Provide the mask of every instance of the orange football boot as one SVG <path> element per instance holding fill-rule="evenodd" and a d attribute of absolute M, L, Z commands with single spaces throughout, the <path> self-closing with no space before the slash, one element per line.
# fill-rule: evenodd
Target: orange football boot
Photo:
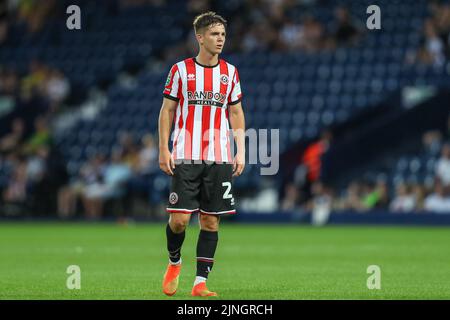
<path fill-rule="evenodd" d="M 194 286 L 192 290 L 192 296 L 204 297 L 217 296 L 217 293 L 215 292 L 209 291 L 206 286 L 206 282 L 200 282 L 200 283 Z"/>
<path fill-rule="evenodd" d="M 175 294 L 178 287 L 179 279 L 179 275 L 181 268 L 181 263 L 176 265 L 173 265 L 169 263 L 169 264 L 164 275 L 163 282 L 163 286 L 162 284 L 164 294 L 171 296 Z"/>

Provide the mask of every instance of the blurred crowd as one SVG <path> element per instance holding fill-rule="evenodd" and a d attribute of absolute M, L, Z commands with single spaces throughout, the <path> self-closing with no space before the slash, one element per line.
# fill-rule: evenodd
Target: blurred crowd
<path fill-rule="evenodd" d="M 32 209 L 38 214 L 48 214 L 55 193 L 67 179 L 65 164 L 59 153 L 52 146 L 51 132 L 48 123 L 48 119 L 44 116 L 37 116 L 34 121 L 34 127 L 27 136 L 25 122 L 22 118 L 17 118 L 12 121 L 10 132 L 0 137 L 0 207 L 3 213 L 17 214 L 26 209 Z"/>
<path fill-rule="evenodd" d="M 302 10 L 302 15 L 292 14 L 293 9 L 307 8 L 321 1 L 300 1 L 286 0 L 274 1 L 260 0 L 234 1 L 222 6 L 219 1 L 197 0 L 189 0 L 186 5 L 190 14 L 186 21 L 186 29 L 191 30 L 187 35 L 185 41 L 168 48 L 164 52 L 162 57 L 167 60 L 174 60 L 181 56 L 188 56 L 194 54 L 198 48 L 194 33 L 191 27 L 192 17 L 202 12 L 214 10 L 231 19 L 227 30 L 228 38 L 225 52 L 252 52 L 256 51 L 271 52 L 276 51 L 280 52 L 301 51 L 312 53 L 323 50 L 332 50 L 340 46 L 350 46 L 356 44 L 363 34 L 364 26 L 352 16 L 346 7 L 340 6 L 335 8 L 332 26 L 326 26 L 307 10 Z"/>
<path fill-rule="evenodd" d="M 32 212 L 45 215 L 53 211 L 63 218 L 70 218 L 80 214 L 94 220 L 103 216 L 110 205 L 131 208 L 135 196 L 156 205 L 164 203 L 155 190 L 155 175 L 159 172 L 155 137 L 148 133 L 139 140 L 126 132 L 118 134 L 117 147 L 107 154 L 93 153 L 81 167 L 69 176 L 66 161 L 52 144 L 52 118 L 61 110 L 71 93 L 71 84 L 67 76 L 59 70 L 36 59 L 30 62 L 25 73 L 0 61 L 0 118 L 14 109 L 13 116 L 2 122 L 0 129 L 0 206 L 3 212 Z M 186 5 L 188 13 L 185 19 L 186 40 L 166 48 L 161 54 L 161 60 L 176 60 L 180 57 L 193 55 L 198 48 L 192 28 L 192 18 L 203 11 L 214 10 L 230 19 L 226 52 L 316 52 L 357 45 L 364 35 L 365 26 L 353 16 L 345 6 L 337 6 L 332 13 L 332 20 L 326 24 L 313 15 L 308 8 L 323 1 L 317 0 L 241 0 L 227 1 L 187 0 Z M 393 187 L 384 180 L 369 181 L 355 180 L 339 192 L 321 183 L 322 159 L 332 142 L 332 133 L 326 130 L 318 140 L 309 145 L 302 156 L 293 183 L 287 185 L 280 206 L 282 210 L 311 209 L 318 205 L 326 203 L 332 208 L 340 210 L 350 209 L 362 212 L 377 208 L 400 212 L 419 211 L 450 212 L 450 150 L 448 133 L 430 132 L 424 136 L 424 147 L 440 153 L 432 185 L 416 183 L 400 182 Z M 407 63 L 442 66 L 450 54 L 450 4 L 438 1 L 430 1 L 431 16 L 424 22 L 421 46 L 406 56 Z M 0 47 L 8 38 L 8 32 L 14 24 L 23 24 L 30 35 L 40 32 L 48 19 L 57 14 L 59 2 L 55 0 L 0 0 Z M 121 8 L 144 5 L 162 6 L 169 0 L 110 0 L 107 4 Z M 117 210 L 125 214 L 134 210 Z M 302 14 L 294 14 L 300 7 Z"/>
<path fill-rule="evenodd" d="M 406 61 L 412 64 L 418 64 L 432 65 L 440 67 L 444 65 L 445 61 L 450 58 L 450 3 L 438 1 L 430 1 L 429 9 L 430 9 L 431 16 L 424 21 L 423 31 L 421 45 L 417 51 L 413 51 L 407 54 Z"/>
<path fill-rule="evenodd" d="M 47 214 L 54 211 L 65 219 L 80 214 L 92 219 L 101 217 L 111 204 L 129 207 L 132 203 L 130 194 L 137 195 L 150 202 L 161 203 L 153 189 L 154 175 L 158 172 L 157 153 L 153 135 L 146 134 L 138 144 L 129 133 L 119 134 L 117 147 L 108 154 L 94 154 L 77 170 L 69 176 L 66 162 L 53 145 L 51 131 L 52 119 L 63 107 L 71 92 L 71 83 L 61 71 L 36 59 L 30 62 L 27 72 L 23 74 L 12 67 L 0 65 L 0 104 L 6 105 L 11 110 L 19 110 L 8 123 L 9 128 L 0 131 L 0 205 L 13 213 L 19 211 Z M 190 0 L 185 3 L 189 14 L 186 18 L 186 41 L 169 48 L 163 56 L 168 59 L 192 54 L 198 49 L 192 29 L 192 18 L 199 13 L 209 10 L 216 10 L 233 19 L 228 31 L 231 35 L 226 49 L 231 52 L 274 51 L 287 51 L 300 50 L 312 52 L 334 48 L 341 45 L 353 45 L 361 35 L 362 29 L 343 6 L 335 9 L 333 28 L 327 28 L 312 15 L 306 14 L 299 17 L 290 17 L 289 12 L 295 7 L 312 5 L 316 1 L 235 1 L 231 4 L 218 1 Z M 59 3 L 53 0 L 43 2 L 36 0 L 8 0 L 0 3 L 0 44 L 8 40 L 8 31 L 16 25 L 25 26 L 24 30 L 31 36 L 43 29 L 46 21 L 58 15 Z M 108 2 L 108 6 L 117 9 L 143 5 L 162 6 L 167 0 L 118 0 Z M 232 14 L 238 9 L 239 15 Z M 133 210 L 120 210 L 126 212 Z"/>
<path fill-rule="evenodd" d="M 0 1 L 0 45 L 5 41 L 6 41 L 10 27 L 15 24 L 24 24 L 28 33 L 33 34 L 40 31 L 49 17 L 54 13 L 55 6 L 57 2 L 56 0 L 48 0 L 44 1 L 32 0 L 6 0 L 4 1 Z"/>
<path fill-rule="evenodd" d="M 30 108 L 37 111 L 42 114 L 53 113 L 57 112 L 70 93 L 71 86 L 69 81 L 63 73 L 59 70 L 43 63 L 38 60 L 33 60 L 30 63 L 26 74 L 21 74 L 16 70 L 9 66 L 0 64 L 0 95 L 3 100 L 8 100 L 11 105 L 11 109 L 25 109 Z"/>
<path fill-rule="evenodd" d="M 422 212 L 433 212 L 450 214 L 450 115 L 447 122 L 447 129 L 444 133 L 437 130 L 427 131 L 423 136 L 423 154 L 436 158 L 432 181 L 408 181 L 402 180 L 389 184 L 384 174 L 378 179 L 373 180 L 357 179 L 353 181 L 343 190 L 337 191 L 321 182 L 322 172 L 322 160 L 327 151 L 332 140 L 332 133 L 325 130 L 320 139 L 311 143 L 303 153 L 292 183 L 287 184 L 281 204 L 281 210 L 313 210 L 317 204 L 327 203 L 330 209 L 339 210 L 351 210 L 359 212 L 365 212 L 374 209 L 388 210 L 395 213 Z"/>
<path fill-rule="evenodd" d="M 146 134 L 141 138 L 140 145 L 136 143 L 135 138 L 129 132 L 121 132 L 119 136 L 117 147 L 112 151 L 111 156 L 99 153 L 93 155 L 82 166 L 78 172 L 60 191 L 58 195 L 58 212 L 61 218 L 73 217 L 80 211 L 89 219 L 99 219 L 105 214 L 105 204 L 110 204 L 118 207 L 118 215 L 125 215 L 134 211 L 133 204 L 134 198 L 141 198 L 145 202 L 155 205 L 151 214 L 157 216 L 159 212 L 157 204 L 161 203 L 161 199 L 153 197 L 158 193 L 152 193 L 154 178 L 159 173 L 158 153 L 154 137 L 150 134 Z M 110 207 L 111 211 L 115 211 L 115 207 Z"/>
<path fill-rule="evenodd" d="M 5 116 L 0 119 L 1 124 L 0 133 L 0 205 L 11 204 L 17 208 L 22 205 L 31 206 L 37 211 L 45 212 L 48 208 L 47 204 L 51 202 L 51 196 L 67 178 L 64 162 L 57 150 L 53 147 L 51 133 L 51 122 L 53 117 L 70 93 L 70 82 L 59 70 L 46 65 L 37 60 L 32 60 L 26 72 L 22 74 L 10 66 L 0 65 L 0 109 Z"/>
<path fill-rule="evenodd" d="M 83 216 L 89 219 L 99 219 L 105 214 L 105 204 L 110 204 L 109 211 L 119 211 L 118 215 L 127 214 L 133 211 L 133 199 L 141 198 L 145 203 L 159 204 L 161 200 L 156 192 L 152 193 L 154 178 L 159 171 L 157 150 L 154 137 L 150 134 L 143 135 L 140 145 L 136 143 L 134 137 L 125 131 L 119 135 L 117 146 L 110 155 L 97 153 L 93 155 L 81 167 L 74 176 L 69 176 L 66 167 L 66 162 L 51 144 L 51 136 L 45 117 L 37 117 L 35 124 L 35 131 L 28 139 L 22 140 L 23 124 L 22 119 L 14 119 L 12 131 L 0 139 L 1 150 L 0 157 L 0 208 L 4 214 L 11 215 L 26 214 L 30 212 L 37 216 L 42 215 L 58 214 L 61 218 L 69 218 Z"/>

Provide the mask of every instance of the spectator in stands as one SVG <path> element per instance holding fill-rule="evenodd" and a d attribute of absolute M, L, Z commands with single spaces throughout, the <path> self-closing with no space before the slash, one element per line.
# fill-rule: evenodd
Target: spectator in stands
<path fill-rule="evenodd" d="M 257 34 L 257 31 L 255 26 L 250 26 L 247 31 L 243 37 L 242 44 L 241 44 L 243 52 L 252 52 L 252 51 L 264 49 L 263 45 L 265 45 L 263 43 L 259 41 Z"/>
<path fill-rule="evenodd" d="M 405 60 L 406 63 L 412 65 L 420 64 L 423 65 L 432 65 L 433 63 L 433 59 L 431 55 L 428 51 L 424 43 L 424 41 L 423 40 L 417 51 L 413 50 L 407 52 Z"/>
<path fill-rule="evenodd" d="M 65 164 L 57 149 L 53 147 L 41 146 L 33 157 L 29 158 L 28 165 L 28 173 L 31 184 L 30 186 L 31 204 L 32 205 L 31 210 L 35 213 L 45 215 L 55 214 L 57 211 L 57 197 L 61 188 L 68 183 L 68 175 Z M 31 172 L 34 176 L 32 181 Z"/>
<path fill-rule="evenodd" d="M 289 211 L 296 210 L 299 206 L 299 191 L 296 186 L 295 184 L 291 183 L 286 185 L 285 190 L 285 194 L 280 206 L 282 211 Z"/>
<path fill-rule="evenodd" d="M 336 21 L 334 26 L 331 30 L 335 30 L 333 37 L 337 46 L 350 45 L 354 44 L 357 40 L 360 34 L 357 24 L 352 18 L 347 8 L 343 7 L 339 7 L 335 9 L 335 17 Z"/>
<path fill-rule="evenodd" d="M 445 59 L 445 50 L 444 43 L 438 35 L 435 26 L 431 20 L 426 20 L 424 28 L 425 42 L 425 46 L 431 57 L 433 65 L 440 66 L 444 65 Z"/>
<path fill-rule="evenodd" d="M 277 46 L 273 44 L 278 41 L 278 35 L 276 31 L 270 23 L 266 21 L 261 21 L 261 23 L 254 25 L 250 26 L 245 34 L 243 38 L 242 47 L 243 51 L 247 52 L 258 51 L 264 51 Z"/>
<path fill-rule="evenodd" d="M 70 92 L 70 84 L 68 80 L 59 70 L 55 69 L 51 69 L 48 74 L 44 86 L 45 94 L 48 98 L 50 103 L 50 110 L 54 112 L 58 110 L 61 104 L 68 96 Z"/>
<path fill-rule="evenodd" d="M 5 203 L 9 203 L 22 205 L 25 204 L 27 193 L 28 182 L 27 175 L 27 164 L 26 159 L 19 157 L 15 155 L 11 155 L 9 160 L 12 165 L 12 175 L 3 194 L 3 200 Z"/>
<path fill-rule="evenodd" d="M 9 25 L 7 10 L 7 2 L 5 1 L 1 1 L 0 4 L 0 45 L 2 45 L 6 40 L 8 35 Z"/>
<path fill-rule="evenodd" d="M 19 20 L 26 21 L 28 28 L 29 33 L 36 33 L 41 30 L 46 20 L 52 12 L 54 12 L 56 0 L 48 0 L 44 1 L 34 0 L 28 0 L 19 2 L 18 15 Z"/>
<path fill-rule="evenodd" d="M 377 208 L 382 209 L 386 209 L 388 206 L 388 195 L 386 181 L 380 180 L 375 183 L 377 184 L 367 183 L 365 186 L 366 191 L 362 201 L 364 208 L 368 210 Z"/>
<path fill-rule="evenodd" d="M 150 134 L 145 134 L 142 139 L 142 146 L 139 152 L 139 156 L 138 163 L 136 168 L 137 173 L 142 174 L 148 174 L 153 173 L 159 169 L 158 164 L 158 151 L 156 147 L 154 137 Z"/>
<path fill-rule="evenodd" d="M 389 206 L 390 211 L 395 212 L 405 212 L 403 213 L 413 212 L 416 208 L 416 198 L 411 191 L 411 187 L 404 183 L 399 183 L 396 187 L 396 193 L 394 198 L 391 202 Z"/>
<path fill-rule="evenodd" d="M 450 214 L 450 197 L 448 193 L 440 181 L 436 181 L 434 191 L 433 193 L 426 197 L 425 202 L 424 209 L 431 212 L 440 213 Z"/>
<path fill-rule="evenodd" d="M 111 158 L 111 162 L 106 166 L 103 174 L 103 178 L 101 182 L 92 184 L 85 189 L 84 196 L 84 201 L 87 218 L 94 219 L 100 218 L 103 213 L 103 208 L 106 200 L 119 199 L 125 196 L 127 183 L 131 177 L 132 173 L 131 168 L 125 161 L 120 150 L 114 150 Z"/>
<path fill-rule="evenodd" d="M 46 163 L 48 158 L 49 148 L 45 145 L 37 148 L 36 152 L 28 157 L 27 162 L 27 176 L 30 183 L 34 183 L 38 181 L 42 180 L 43 177 L 46 170 Z"/>
<path fill-rule="evenodd" d="M 27 165 L 26 169 L 30 202 L 30 211 L 32 211 L 34 215 L 47 215 L 54 214 L 56 211 L 57 197 L 58 191 L 62 184 L 66 183 L 65 174 L 58 162 L 54 161 L 56 153 L 49 146 L 43 145 L 37 148 L 36 152 L 27 158 Z"/>
<path fill-rule="evenodd" d="M 18 95 L 19 82 L 19 78 L 16 72 L 12 69 L 5 69 L 0 71 L 0 94 L 5 96 L 14 97 Z"/>
<path fill-rule="evenodd" d="M 422 185 L 417 183 L 412 186 L 412 192 L 414 195 L 416 202 L 416 210 L 419 211 L 423 210 L 424 209 L 424 205 L 427 192 L 425 187 Z"/>
<path fill-rule="evenodd" d="M 187 8 L 188 12 L 194 15 L 196 15 L 206 11 L 210 10 L 210 5 L 211 7 L 210 1 L 206 0 L 191 0 L 187 1 Z"/>
<path fill-rule="evenodd" d="M 352 181 L 347 188 L 342 198 L 336 201 L 336 206 L 338 209 L 359 211 L 360 212 L 365 210 L 362 200 L 363 192 L 362 184 L 357 181 Z"/>
<path fill-rule="evenodd" d="M 104 156 L 100 154 L 96 154 L 90 158 L 80 169 L 77 177 L 75 177 L 71 183 L 61 188 L 58 194 L 58 213 L 60 217 L 65 218 L 73 216 L 76 212 L 78 199 L 80 198 L 84 200 L 84 196 L 88 188 L 93 185 L 100 184 L 103 178 L 103 173 L 105 169 L 105 163 L 106 161 Z M 83 201 L 87 212 L 95 211 L 95 209 L 90 208 L 91 203 Z"/>
<path fill-rule="evenodd" d="M 299 48 L 304 50 L 307 52 L 315 52 L 321 49 L 323 45 L 324 41 L 324 29 L 321 23 L 311 16 L 306 16 L 303 25 L 303 32 L 299 42 Z"/>
<path fill-rule="evenodd" d="M 137 166 L 133 168 L 134 174 L 129 181 L 128 186 L 127 186 L 129 194 L 133 195 L 133 198 L 143 200 L 147 202 L 154 181 L 155 175 L 159 173 L 158 154 L 153 136 L 150 133 L 143 136 L 141 143 L 142 143 L 141 149 L 139 152 Z"/>
<path fill-rule="evenodd" d="M 131 133 L 124 131 L 119 134 L 119 148 L 122 159 L 129 167 L 134 169 L 138 167 L 139 159 L 139 151 L 137 146 Z"/>
<path fill-rule="evenodd" d="M 284 24 L 280 31 L 280 38 L 283 49 L 287 51 L 298 50 L 300 47 L 303 35 L 303 29 L 302 25 L 289 18 L 288 18 Z"/>
<path fill-rule="evenodd" d="M 318 181 L 316 181 L 312 186 L 311 190 L 312 192 L 312 197 L 307 203 L 306 209 L 309 211 L 314 210 L 316 207 L 321 206 L 325 204 L 330 208 L 332 207 L 333 199 L 332 193 L 330 189 L 326 187 L 325 186 L 322 182 Z"/>
<path fill-rule="evenodd" d="M 25 126 L 23 121 L 20 117 L 13 120 L 12 125 L 11 132 L 4 136 L 0 140 L 0 152 L 7 153 L 18 149 L 22 142 L 23 142 L 25 130 Z"/>
<path fill-rule="evenodd" d="M 422 139 L 423 144 L 426 152 L 431 155 L 437 155 L 439 152 L 441 148 L 442 142 L 442 135 L 440 131 L 436 130 L 431 130 L 424 133 Z"/>
<path fill-rule="evenodd" d="M 450 3 L 442 3 L 439 1 L 430 1 L 430 10 L 432 14 L 431 20 L 434 26 L 439 37 L 443 43 L 446 43 L 450 44 L 450 42 L 448 43 L 450 34 Z M 449 47 L 447 47 L 447 54 L 450 54 Z"/>
<path fill-rule="evenodd" d="M 74 185 L 65 185 L 59 190 L 58 195 L 58 206 L 57 213 L 60 218 L 68 218 L 74 216 L 76 212 L 77 206 L 78 194 L 77 190 Z"/>
<path fill-rule="evenodd" d="M 432 65 L 440 67 L 445 63 L 445 48 L 444 43 L 437 33 L 436 28 L 434 24 L 432 19 L 427 19 L 424 24 L 423 32 L 423 36 L 422 42 L 417 52 L 408 52 L 406 58 L 406 62 L 410 64 L 417 64 Z"/>
<path fill-rule="evenodd" d="M 34 123 L 35 131 L 31 137 L 26 141 L 24 145 L 23 150 L 25 154 L 32 154 L 36 152 L 39 147 L 44 146 L 49 146 L 51 142 L 50 127 L 49 129 L 48 123 L 46 117 L 40 116 L 36 118 Z"/>
<path fill-rule="evenodd" d="M 42 63 L 38 60 L 32 60 L 29 65 L 29 72 L 26 76 L 22 78 L 21 83 L 21 95 L 26 97 L 42 93 L 45 82 L 48 72 L 48 68 Z"/>
<path fill-rule="evenodd" d="M 81 186 L 82 188 L 82 200 L 86 216 L 89 219 L 95 219 L 100 217 L 102 213 L 103 205 L 103 201 L 100 197 L 104 191 L 103 183 L 104 179 L 104 175 L 107 166 L 104 162 L 105 159 L 99 155 L 93 159 L 93 163 L 82 168 L 82 175 L 85 180 Z"/>
<path fill-rule="evenodd" d="M 312 192 L 313 196 L 308 208 L 311 213 L 311 223 L 317 226 L 321 226 L 327 223 L 333 206 L 333 195 L 331 189 L 327 188 L 320 182 L 315 182 L 312 187 Z"/>
<path fill-rule="evenodd" d="M 450 143 L 447 143 L 443 145 L 441 152 L 441 156 L 437 162 L 436 167 L 436 177 L 444 187 L 449 187 L 450 185 Z"/>

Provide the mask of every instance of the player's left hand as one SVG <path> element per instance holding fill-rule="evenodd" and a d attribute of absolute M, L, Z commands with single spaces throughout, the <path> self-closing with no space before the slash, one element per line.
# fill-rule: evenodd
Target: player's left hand
<path fill-rule="evenodd" d="M 233 161 L 233 177 L 236 176 L 240 176 L 242 173 L 244 169 L 245 165 L 245 154 L 237 153 Z"/>

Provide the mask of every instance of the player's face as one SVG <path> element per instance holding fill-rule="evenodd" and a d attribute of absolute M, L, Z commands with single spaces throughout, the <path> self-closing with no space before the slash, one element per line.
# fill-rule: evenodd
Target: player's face
<path fill-rule="evenodd" d="M 220 54 L 222 51 L 225 43 L 226 35 L 225 27 L 221 24 L 217 24 L 210 27 L 206 29 L 200 40 L 204 48 L 209 52 L 214 55 Z"/>

